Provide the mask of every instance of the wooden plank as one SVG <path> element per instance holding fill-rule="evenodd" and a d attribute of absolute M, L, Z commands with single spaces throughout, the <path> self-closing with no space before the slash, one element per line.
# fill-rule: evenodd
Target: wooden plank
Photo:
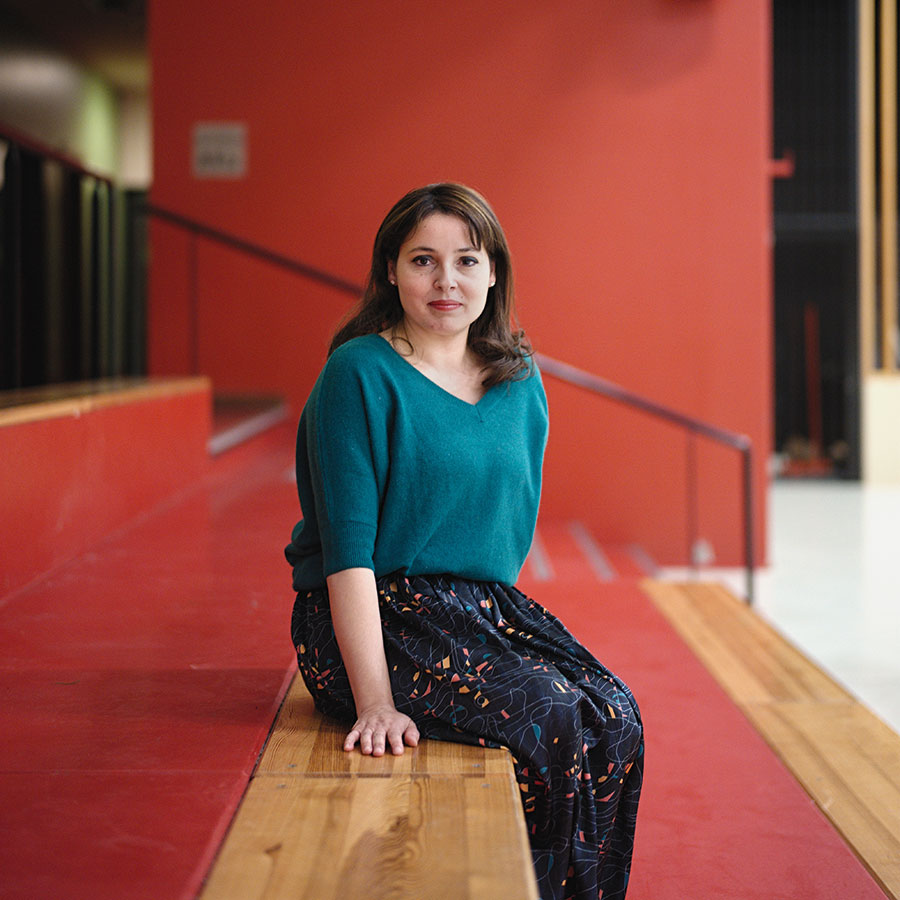
<path fill-rule="evenodd" d="M 806 703 L 776 703 L 772 704 L 749 704 L 745 709 L 750 719 L 792 771 L 797 779 L 860 856 L 884 889 L 890 886 L 879 874 L 884 867 L 900 863 L 900 800 L 896 782 L 900 774 L 900 743 L 894 733 L 858 703 L 832 704 L 824 706 Z"/>
<path fill-rule="evenodd" d="M 427 897 L 537 899 L 522 815 L 514 779 L 494 774 L 481 779 L 411 774 L 390 777 L 261 775 L 254 779 L 202 897 L 206 900 L 345 900 L 357 897 L 398 900 Z M 522 864 L 523 854 L 530 860 L 526 869 Z"/>
<path fill-rule="evenodd" d="M 881 281 L 881 370 L 893 372 L 897 371 L 896 343 L 898 291 L 897 286 L 897 25 L 896 0 L 881 0 L 879 23 L 879 57 L 880 69 L 879 90 L 880 104 L 879 115 L 880 137 L 880 213 L 881 235 L 880 249 Z"/>
<path fill-rule="evenodd" d="M 98 409 L 188 393 L 211 391 L 211 380 L 205 376 L 186 377 L 130 378 L 125 377 L 0 392 L 0 427 L 64 417 L 77 417 Z"/>
<path fill-rule="evenodd" d="M 900 737 L 750 609 L 719 586 L 704 584 L 668 584 L 646 579 L 641 585 L 677 631 L 761 734 L 836 828 L 890 898 L 900 899 Z"/>
<path fill-rule="evenodd" d="M 402 774 L 458 775 L 477 777 L 488 775 L 513 776 L 511 758 L 507 749 L 494 749 L 448 742 L 423 740 L 417 748 L 407 748 L 402 756 L 387 755 L 377 758 L 364 756 L 358 752 L 347 753 L 341 748 L 349 727 L 338 721 L 326 718 L 315 711 L 312 700 L 301 678 L 296 676 L 271 733 L 267 747 L 257 769 L 257 773 L 388 776 Z"/>
<path fill-rule="evenodd" d="M 876 147 L 875 0 L 858 0 L 857 124 L 858 138 L 858 291 L 860 342 L 860 375 L 865 376 L 874 370 L 876 359 L 877 282 L 876 167 Z"/>
<path fill-rule="evenodd" d="M 805 700 L 846 702 L 850 695 L 758 616 L 747 606 L 719 585 L 698 583 L 688 584 L 669 584 L 645 580 L 641 585 L 666 615 L 675 629 L 716 677 L 735 702 Z"/>
<path fill-rule="evenodd" d="M 425 740 L 400 756 L 368 757 L 341 749 L 347 727 L 316 712 L 311 698 L 298 674 L 289 689 L 251 783 L 202 893 L 203 900 L 334 900 L 357 897 L 400 900 L 434 896 L 537 900 L 537 890 L 518 788 L 509 750 Z"/>

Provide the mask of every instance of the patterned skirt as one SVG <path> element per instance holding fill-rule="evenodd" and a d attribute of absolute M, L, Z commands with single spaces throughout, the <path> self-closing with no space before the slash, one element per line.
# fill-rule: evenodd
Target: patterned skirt
<path fill-rule="evenodd" d="M 557 618 L 513 587 L 443 576 L 391 576 L 377 579 L 384 642 L 396 708 L 414 720 L 423 738 L 508 747 L 514 757 L 541 900 L 612 900 L 626 896 L 643 767 L 643 737 L 640 712 L 629 688 L 580 645 Z M 301 674 L 320 712 L 352 722 L 355 718 L 354 703 L 333 630 L 325 589 L 298 594 L 291 629 Z"/>

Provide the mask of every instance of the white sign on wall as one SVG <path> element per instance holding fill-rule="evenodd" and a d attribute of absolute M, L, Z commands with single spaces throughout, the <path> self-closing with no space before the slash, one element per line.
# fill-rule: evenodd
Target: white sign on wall
<path fill-rule="evenodd" d="M 193 175 L 197 178 L 244 178 L 247 171 L 247 124 L 240 122 L 196 122 L 193 127 Z"/>

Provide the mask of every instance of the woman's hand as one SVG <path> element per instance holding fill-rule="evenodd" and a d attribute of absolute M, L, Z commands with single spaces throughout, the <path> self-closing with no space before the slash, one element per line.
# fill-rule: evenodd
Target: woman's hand
<path fill-rule="evenodd" d="M 388 745 L 394 755 L 403 755 L 405 744 L 411 747 L 418 746 L 419 732 L 414 722 L 407 716 L 397 711 L 392 704 L 376 706 L 360 711 L 356 722 L 346 738 L 343 747 L 344 751 L 352 751 L 358 742 L 362 755 L 383 756 Z"/>
<path fill-rule="evenodd" d="M 328 575 L 327 582 L 333 625 L 350 683 L 358 718 L 344 742 L 344 751 L 352 751 L 358 742 L 363 755 L 382 756 L 389 745 L 392 754 L 401 755 L 404 751 L 404 743 L 415 748 L 419 739 L 418 729 L 409 717 L 398 712 L 393 703 L 390 679 L 385 654 L 375 577 L 372 569 L 350 568 Z"/>

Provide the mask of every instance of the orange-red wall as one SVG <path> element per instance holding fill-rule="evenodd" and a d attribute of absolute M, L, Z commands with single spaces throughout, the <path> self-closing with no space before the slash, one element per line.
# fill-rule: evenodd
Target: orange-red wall
<path fill-rule="evenodd" d="M 769 54 L 769 0 L 521 0 L 517 4 L 462 0 L 449 6 L 386 0 L 329 4 L 280 0 L 254 6 L 205 0 L 150 0 L 155 170 L 152 200 L 353 281 L 364 279 L 374 231 L 388 207 L 409 187 L 445 178 L 465 181 L 488 195 L 506 228 L 516 263 L 520 317 L 537 348 L 721 426 L 750 434 L 757 448 L 757 510 L 764 509 L 764 462 L 770 445 Z M 548 381 L 552 415 L 542 512 L 583 519 L 602 540 L 639 540 L 662 563 L 684 560 L 685 439 L 677 431 Z M 199 366 L 219 389 L 281 390 L 298 410 L 322 361 L 327 335 L 350 301 L 342 295 L 200 241 L 196 249 Z M 184 372 L 191 362 L 187 292 L 190 252 L 184 236 L 170 225 L 153 226 L 149 359 L 155 372 Z M 700 533 L 712 543 L 720 562 L 737 562 L 740 552 L 736 458 L 699 442 Z M 195 180 L 190 167 L 190 129 L 196 121 L 241 121 L 249 127 L 249 171 L 241 181 Z"/>

